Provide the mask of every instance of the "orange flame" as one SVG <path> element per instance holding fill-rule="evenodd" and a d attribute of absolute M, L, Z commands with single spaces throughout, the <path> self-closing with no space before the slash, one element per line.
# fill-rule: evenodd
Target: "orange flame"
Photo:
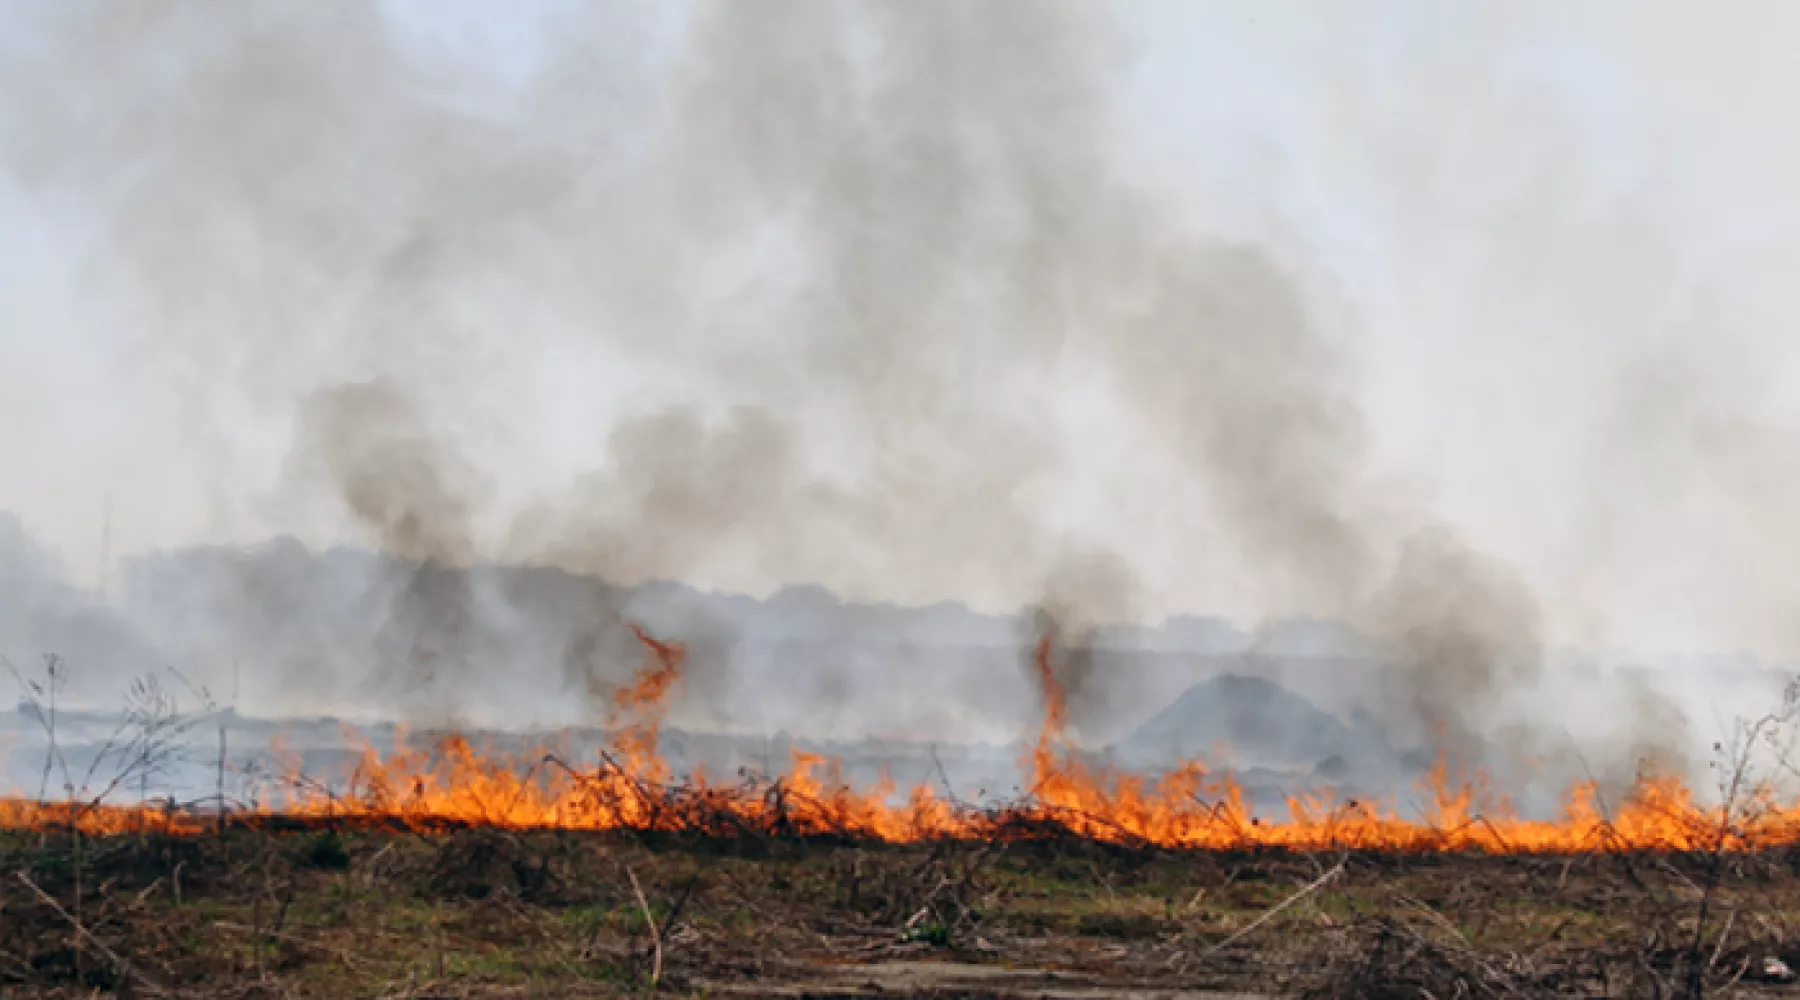
<path fill-rule="evenodd" d="M 686 649 L 681 644 L 660 640 L 635 623 L 629 623 L 632 634 L 646 647 L 646 663 L 632 682 L 614 694 L 615 725 L 623 715 L 623 722 L 615 741 L 627 767 L 643 773 L 646 778 L 659 782 L 668 779 L 668 767 L 658 751 L 658 740 L 663 719 L 666 713 L 668 696 L 680 679 L 680 671 L 686 660 Z"/>
<path fill-rule="evenodd" d="M 1047 631 L 1037 642 L 1033 652 L 1032 661 L 1045 704 L 1045 716 L 1036 744 L 1028 761 L 1033 788 L 1041 793 L 1047 783 L 1054 779 L 1058 771 L 1056 751 L 1063 740 L 1067 724 L 1067 691 L 1056 676 L 1052 659 L 1054 649 L 1052 636 Z"/>
<path fill-rule="evenodd" d="M 1560 819 L 1534 820 L 1472 810 L 1476 786 L 1449 784 L 1441 767 L 1423 784 L 1432 804 L 1418 820 L 1373 803 L 1340 800 L 1330 791 L 1289 797 L 1286 821 L 1258 821 L 1241 786 L 1193 761 L 1156 780 L 1094 771 L 1059 756 L 1040 777 L 1035 795 L 1006 808 L 982 810 L 942 799 L 923 783 L 897 803 L 891 780 L 859 792 L 844 781 L 838 761 L 796 751 L 790 776 L 769 785 L 716 786 L 701 775 L 682 787 L 661 784 L 650 771 L 610 760 L 579 768 L 553 749 L 518 756 L 481 750 L 455 735 L 427 749 L 403 747 L 385 756 L 368 747 L 336 792 L 313 780 L 293 780 L 279 798 L 237 816 L 250 823 L 311 822 L 418 829 L 470 824 L 515 829 L 658 830 L 733 835 L 850 835 L 898 842 L 945 838 L 1007 839 L 1061 831 L 1116 843 L 1204 849 L 1284 848 L 1566 853 L 1618 849 L 1647 850 L 1746 849 L 1800 844 L 1800 805 L 1764 801 L 1750 820 L 1723 826 L 1718 808 L 1705 807 L 1674 777 L 1640 779 L 1610 818 L 1592 784 L 1571 788 Z M 151 829 L 194 834 L 211 828 L 211 818 L 196 812 L 147 806 L 90 808 L 12 798 L 0 801 L 0 826 L 22 828 L 78 827 L 94 835 Z"/>

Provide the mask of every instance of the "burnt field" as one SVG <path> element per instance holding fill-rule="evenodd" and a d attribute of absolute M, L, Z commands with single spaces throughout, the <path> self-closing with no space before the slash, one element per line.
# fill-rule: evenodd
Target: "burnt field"
<path fill-rule="evenodd" d="M 1800 963 L 1800 852 L 1595 852 L 1570 855 L 1180 850 L 1107 844 L 1046 828 L 1008 840 L 888 844 L 843 838 L 741 837 L 479 828 L 394 831 L 295 823 L 283 831 L 235 824 L 202 834 L 124 833 L 90 837 L 43 829 L 0 834 L 0 979 L 12 995 L 457 997 L 666 995 L 1102 996 L 1632 997 L 1800 995 L 1786 970 Z"/>

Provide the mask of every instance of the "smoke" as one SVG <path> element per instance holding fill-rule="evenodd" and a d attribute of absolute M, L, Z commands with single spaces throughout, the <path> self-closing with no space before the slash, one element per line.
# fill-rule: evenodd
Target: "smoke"
<path fill-rule="evenodd" d="M 1393 637 L 1408 668 L 1393 679 L 1390 697 L 1412 707 L 1415 722 L 1440 728 L 1442 750 L 1455 753 L 1464 765 L 1481 763 L 1481 743 L 1475 727 L 1486 704 L 1502 693 L 1535 681 L 1543 664 L 1538 611 L 1533 595 L 1509 568 L 1472 551 L 1451 534 L 1439 528 L 1408 537 L 1402 549 L 1397 570 L 1377 594 L 1372 611 L 1382 630 L 1376 634 Z"/>
<path fill-rule="evenodd" d="M 128 405 L 177 412 L 170 460 L 214 501 L 170 520 L 173 534 L 233 541 L 273 532 L 373 545 L 406 561 L 403 577 L 364 584 L 384 604 L 375 689 L 406 697 L 414 714 L 453 717 L 477 677 L 509 669 L 499 637 L 532 627 L 532 598 L 470 572 L 485 562 L 521 563 L 632 584 L 661 578 L 756 594 L 807 581 L 855 599 L 1041 609 L 1060 639 L 1073 720 L 1102 715 L 1119 684 L 1092 653 L 1095 627 L 1213 601 L 1271 619 L 1295 612 L 1340 617 L 1385 643 L 1402 664 L 1380 706 L 1387 720 L 1478 759 L 1491 705 L 1540 676 L 1546 609 L 1527 578 L 1387 481 L 1370 440 L 1361 354 L 1368 325 L 1330 280 L 1325 251 L 1227 232 L 1130 177 L 1119 104 L 1132 70 L 1130 36 L 1091 5 L 1038 2 L 699 4 L 658 16 L 603 6 L 566 13 L 502 74 L 483 75 L 422 46 L 376 5 L 349 3 L 63 4 L 19 11 L 0 92 L 0 155 L 13 184 L 39 198 L 80 201 L 97 233 L 85 286 L 108 363 L 147 384 Z M 583 628 L 558 638 L 554 673 L 572 691 L 609 690 L 640 662 L 622 590 L 596 586 Z M 732 624 L 677 615 L 666 638 L 690 641 L 688 696 L 726 711 L 742 678 Z M 831 712 L 861 680 L 847 675 L 794 692 Z"/>
<path fill-rule="evenodd" d="M 0 662 L 28 676 L 36 676 L 43 655 L 54 654 L 69 660 L 97 665 L 102 672 L 121 670 L 143 662 L 150 653 L 147 643 L 109 615 L 92 593 L 71 581 L 61 560 L 29 535 L 15 516 L 0 511 Z M 80 694 L 92 694 L 95 686 L 90 683 Z"/>
<path fill-rule="evenodd" d="M 1040 671 L 1047 667 L 1068 712 L 1067 722 L 1079 733 L 1084 723 L 1108 715 L 1114 697 L 1127 680 L 1106 674 L 1096 640 L 1101 627 L 1137 619 L 1137 583 L 1130 568 L 1117 554 L 1109 552 L 1068 552 L 1052 566 L 1045 586 L 1045 598 L 1022 619 L 1028 631 L 1019 637 L 1026 675 L 1042 687 Z M 1039 643 L 1048 642 L 1048 661 L 1039 663 Z"/>
<path fill-rule="evenodd" d="M 374 680 L 380 693 L 405 699 L 411 712 L 439 718 L 455 713 L 455 692 L 464 691 L 482 653 L 473 635 L 479 610 L 469 569 L 475 553 L 469 534 L 471 510 L 483 502 L 481 476 L 433 434 L 395 383 L 381 381 L 339 386 L 304 397 L 298 405 L 296 440 L 289 456 L 288 483 L 304 496 L 309 484 L 323 484 L 384 551 L 399 557 L 408 568 L 373 643 L 387 669 Z"/>
<path fill-rule="evenodd" d="M 1639 674 L 1631 674 L 1626 685 L 1626 704 L 1621 714 L 1627 750 L 1626 759 L 1638 767 L 1632 775 L 1617 774 L 1607 775 L 1607 783 L 1613 786 L 1613 800 L 1619 799 L 1618 789 L 1640 774 L 1688 774 L 1691 763 L 1689 756 L 1692 746 L 1692 725 L 1681 708 L 1671 698 L 1655 689 Z"/>

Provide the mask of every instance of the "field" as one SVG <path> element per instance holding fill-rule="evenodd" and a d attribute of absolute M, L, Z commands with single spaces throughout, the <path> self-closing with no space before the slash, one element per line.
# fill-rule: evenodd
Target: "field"
<path fill-rule="evenodd" d="M 1800 967 L 1800 854 L 1600 852 L 1555 856 L 1375 852 L 1185 851 L 1108 844 L 1047 829 L 1006 841 L 894 844 L 748 835 L 730 838 L 564 831 L 331 829 L 314 823 L 273 830 L 266 823 L 195 834 L 127 833 L 90 837 L 50 830 L 5 833 L 0 898 L 0 978 L 10 995 L 257 996 L 475 997 L 482 996 L 1271 996 L 1468 997 L 1603 996 L 1790 995 L 1780 963 Z"/>
<path fill-rule="evenodd" d="M 643 637 L 653 656 L 618 700 L 629 712 L 612 752 L 581 762 L 552 751 L 498 752 L 453 735 L 427 748 L 368 749 L 342 781 L 321 782 L 299 769 L 276 774 L 285 797 L 251 806 L 227 793 L 221 744 L 213 804 L 111 805 L 106 800 L 180 751 L 195 725 L 146 682 L 127 721 L 81 773 L 115 776 L 92 785 L 67 763 L 52 702 L 26 705 L 41 723 L 64 800 L 0 799 L 0 985 L 11 995 L 434 997 L 668 995 L 672 996 L 1271 997 L 1800 996 L 1800 802 L 1777 798 L 1751 756 L 1800 717 L 1800 688 L 1721 751 L 1727 784 L 1719 807 L 1705 805 L 1675 778 L 1646 774 L 1612 806 L 1593 784 L 1573 789 L 1564 817 L 1535 821 L 1484 807 L 1480 788 L 1434 771 L 1419 819 L 1353 800 L 1291 800 L 1287 819 L 1258 819 L 1236 786 L 1192 763 L 1152 781 L 1090 769 L 1063 739 L 1064 701 L 1043 642 L 1037 656 L 1048 708 L 1036 745 L 1021 766 L 1031 794 L 1004 807 L 975 807 L 945 789 L 855 791 L 829 761 L 796 752 L 788 775 L 726 783 L 675 779 L 656 747 L 665 694 L 678 677 L 681 648 Z"/>

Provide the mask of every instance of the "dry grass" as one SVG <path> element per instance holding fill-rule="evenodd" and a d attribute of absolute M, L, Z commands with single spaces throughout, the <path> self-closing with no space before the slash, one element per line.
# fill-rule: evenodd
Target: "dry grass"
<path fill-rule="evenodd" d="M 891 994 L 1051 995 L 1074 986 L 1378 997 L 1682 996 L 1706 857 L 1599 854 L 1571 858 L 1179 852 L 1120 848 L 1064 836 L 1008 843 L 877 844 L 470 830 L 436 833 L 235 830 L 200 837 L 122 836 L 73 844 L 65 834 L 9 833 L 0 838 L 0 981 L 13 995 L 86 995 L 97 989 L 136 995 L 414 996 L 701 994 L 736 988 L 818 994 L 871 982 Z M 1736 855 L 1710 904 L 1719 917 L 1705 933 L 1703 988 L 1715 996 L 1755 991 L 1769 956 L 1800 966 L 1800 878 L 1787 855 Z"/>

